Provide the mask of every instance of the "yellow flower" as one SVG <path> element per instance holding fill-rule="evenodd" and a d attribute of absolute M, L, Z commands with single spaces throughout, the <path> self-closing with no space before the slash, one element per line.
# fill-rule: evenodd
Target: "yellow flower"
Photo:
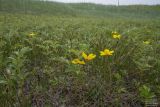
<path fill-rule="evenodd" d="M 113 55 L 114 51 L 108 50 L 110 49 L 105 49 L 104 51 L 100 51 L 100 55 L 103 56 L 109 56 Z"/>
<path fill-rule="evenodd" d="M 121 37 L 121 35 L 119 34 L 115 34 L 113 35 L 112 35 L 114 39 L 120 39 Z"/>
<path fill-rule="evenodd" d="M 143 41 L 143 43 L 147 45 L 150 44 L 150 41 Z"/>
<path fill-rule="evenodd" d="M 30 37 L 34 37 L 36 34 L 33 32 L 28 35 Z"/>
<path fill-rule="evenodd" d="M 120 39 L 121 37 L 121 35 L 120 34 L 116 32 L 112 32 L 112 37 L 115 39 Z"/>
<path fill-rule="evenodd" d="M 117 35 L 119 34 L 115 31 L 116 32 L 112 32 L 112 35 Z"/>
<path fill-rule="evenodd" d="M 92 54 L 87 55 L 87 54 L 83 52 L 82 55 L 82 56 L 85 60 L 89 61 L 95 58 L 96 56 L 97 55 L 90 53 Z"/>
<path fill-rule="evenodd" d="M 73 65 L 74 64 L 78 64 L 83 65 L 86 63 L 83 61 L 78 60 L 80 59 L 76 59 L 72 60 Z"/>

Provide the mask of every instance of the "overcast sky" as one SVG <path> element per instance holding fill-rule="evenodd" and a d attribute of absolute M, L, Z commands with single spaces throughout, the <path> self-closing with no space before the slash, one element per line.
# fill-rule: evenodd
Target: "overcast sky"
<path fill-rule="evenodd" d="M 160 0 L 119 0 L 119 1 L 121 5 L 125 5 L 138 4 L 144 4 L 151 5 L 160 4 Z M 118 0 L 49 0 L 51 1 L 66 2 L 66 3 L 75 2 L 73 3 L 80 2 L 88 2 L 102 4 L 117 4 L 117 2 Z"/>

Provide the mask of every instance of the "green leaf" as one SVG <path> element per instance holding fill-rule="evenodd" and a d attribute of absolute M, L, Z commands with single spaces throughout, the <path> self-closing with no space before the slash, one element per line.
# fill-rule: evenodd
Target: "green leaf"
<path fill-rule="evenodd" d="M 7 81 L 3 80 L 0 80 L 0 84 L 7 84 Z"/>

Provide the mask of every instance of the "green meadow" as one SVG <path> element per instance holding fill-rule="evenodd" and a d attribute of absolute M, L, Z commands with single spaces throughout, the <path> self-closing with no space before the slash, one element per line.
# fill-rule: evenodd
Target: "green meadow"
<path fill-rule="evenodd" d="M 148 105 L 146 104 L 157 105 L 160 101 L 160 5 L 152 6 L 141 5 L 123 6 L 110 6 L 87 3 L 68 4 L 55 2 L 47 2 L 35 0 L 0 0 L 0 106 L 3 107 L 143 107 Z"/>

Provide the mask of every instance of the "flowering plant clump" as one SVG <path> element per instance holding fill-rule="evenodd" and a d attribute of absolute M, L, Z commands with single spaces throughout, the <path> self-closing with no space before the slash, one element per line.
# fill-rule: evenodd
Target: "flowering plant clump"
<path fill-rule="evenodd" d="M 77 64 L 84 65 L 86 60 L 87 61 L 93 60 L 96 56 L 96 55 L 92 53 L 88 55 L 84 52 L 83 51 L 82 56 L 85 60 L 84 62 L 83 59 L 81 62 L 81 60 L 77 58 L 73 60 L 72 61 L 73 64 Z"/>
<path fill-rule="evenodd" d="M 73 64 L 77 64 L 84 65 L 85 64 L 85 61 L 86 61 L 90 61 L 96 58 L 96 55 L 92 53 L 87 55 L 85 52 L 82 52 L 82 56 L 84 59 L 85 60 L 84 62 L 82 59 L 82 61 L 79 59 L 77 58 L 73 60 L 72 61 Z M 106 49 L 102 51 L 100 51 L 100 56 L 112 56 L 114 52 L 113 50 Z"/>

